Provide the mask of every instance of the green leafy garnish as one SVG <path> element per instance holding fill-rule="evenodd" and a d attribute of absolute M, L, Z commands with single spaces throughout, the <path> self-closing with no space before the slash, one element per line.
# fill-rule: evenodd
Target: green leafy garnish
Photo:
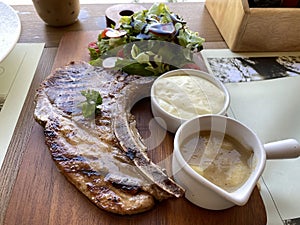
<path fill-rule="evenodd" d="M 120 27 L 119 29 L 108 28 L 104 29 L 98 36 L 97 41 L 90 44 L 88 48 L 90 52 L 91 64 L 97 66 L 101 66 L 103 60 L 109 57 L 118 57 L 114 68 L 130 74 L 135 74 L 145 76 L 157 76 L 170 70 L 181 68 L 187 68 L 186 65 L 196 65 L 193 60 L 193 54 L 202 50 L 203 46 L 204 38 L 200 37 L 197 32 L 190 31 L 185 21 L 178 15 L 170 11 L 166 4 L 162 3 L 154 3 L 149 10 L 144 10 L 137 12 L 130 16 L 122 16 L 119 21 Z M 174 47 L 175 44 L 179 47 Z"/>
<path fill-rule="evenodd" d="M 86 97 L 86 101 L 85 101 L 80 104 L 82 108 L 82 113 L 85 118 L 90 118 L 100 113 L 100 109 L 99 107 L 102 103 L 102 98 L 99 92 L 98 92 L 94 90 L 88 90 L 86 91 L 81 91 L 81 94 Z"/>

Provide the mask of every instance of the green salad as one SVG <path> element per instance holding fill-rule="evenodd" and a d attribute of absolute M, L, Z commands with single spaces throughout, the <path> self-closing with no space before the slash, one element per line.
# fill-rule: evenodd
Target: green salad
<path fill-rule="evenodd" d="M 122 16 L 120 20 L 120 25 L 119 29 L 109 28 L 104 29 L 98 36 L 98 40 L 89 44 L 88 48 L 90 53 L 91 61 L 89 62 L 93 65 L 112 68 L 123 71 L 129 74 L 134 74 L 146 76 L 157 76 L 167 71 L 179 68 L 199 68 L 193 61 L 193 54 L 202 50 L 202 45 L 205 40 L 195 32 L 189 30 L 184 20 L 178 15 L 172 13 L 166 5 L 162 3 L 156 3 L 148 10 L 143 10 L 130 16 Z"/>

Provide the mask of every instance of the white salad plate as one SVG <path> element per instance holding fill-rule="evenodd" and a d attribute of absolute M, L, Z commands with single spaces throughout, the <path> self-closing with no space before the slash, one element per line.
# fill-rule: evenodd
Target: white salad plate
<path fill-rule="evenodd" d="M 21 23 L 19 18 L 15 10 L 10 6 L 0 1 L 0 62 L 10 53 L 19 39 L 21 31 Z"/>

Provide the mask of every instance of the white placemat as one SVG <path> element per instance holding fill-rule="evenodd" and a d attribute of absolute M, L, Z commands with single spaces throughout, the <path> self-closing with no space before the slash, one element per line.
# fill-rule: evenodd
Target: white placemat
<path fill-rule="evenodd" d="M 37 43 L 29 44 L 25 43 L 17 44 L 10 54 L 0 64 L 0 69 L 2 73 L 0 77 L 0 83 L 8 82 L 8 88 L 3 91 L 4 92 L 5 99 L 3 107 L 0 112 L 0 166 L 1 168 L 8 147 L 25 100 L 28 91 L 33 78 L 40 58 L 44 47 L 44 43 Z M 7 75 L 14 77 L 12 81 Z M 1 80 L 2 76 L 3 80 Z"/>
<path fill-rule="evenodd" d="M 300 77 L 295 77 L 283 78 L 265 81 L 261 81 L 246 83 L 228 84 L 226 85 L 231 95 L 231 111 L 230 115 L 252 128 L 258 135 L 264 144 L 266 143 L 283 139 L 293 138 L 300 142 L 300 98 L 297 96 L 300 88 Z M 260 182 L 262 188 L 261 193 L 267 209 L 268 224 L 273 225 L 282 225 L 284 221 L 295 218 L 300 217 L 300 211 L 299 207 L 300 197 L 300 158 L 295 159 L 273 160 L 268 160 Z"/>

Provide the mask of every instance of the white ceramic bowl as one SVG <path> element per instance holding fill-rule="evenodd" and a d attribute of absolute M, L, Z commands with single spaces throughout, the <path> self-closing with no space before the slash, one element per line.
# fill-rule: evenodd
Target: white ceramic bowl
<path fill-rule="evenodd" d="M 175 135 L 174 142 L 174 148 L 172 164 L 172 170 L 174 178 L 182 187 L 186 189 L 185 197 L 194 204 L 203 208 L 217 210 L 225 209 L 237 205 L 244 205 L 248 200 L 264 168 L 266 159 L 266 154 L 263 146 L 256 134 L 249 128 L 236 120 L 220 115 L 205 115 L 197 117 L 186 122 L 180 126 Z M 181 145 L 184 139 L 185 139 L 196 132 L 210 130 L 224 133 L 234 138 L 245 146 L 253 149 L 252 172 L 246 182 L 236 190 L 232 192 L 228 192 L 201 176 L 190 167 L 184 158 L 181 149 Z"/>
<path fill-rule="evenodd" d="M 156 90 L 158 87 L 158 82 L 162 79 L 173 76 L 196 76 L 208 81 L 213 84 L 222 91 L 224 95 L 224 99 L 223 104 L 217 112 L 212 113 L 215 114 L 225 115 L 230 103 L 230 97 L 228 92 L 226 88 L 223 83 L 213 76 L 209 74 L 199 70 L 189 69 L 180 69 L 176 70 L 173 70 L 166 73 L 157 78 L 154 82 L 151 89 L 151 107 L 153 115 L 157 122 L 164 128 L 173 133 L 175 133 L 179 126 L 184 122 L 194 117 L 186 118 L 180 117 L 171 113 L 167 111 L 159 104 L 158 100 L 159 96 L 156 96 Z M 179 87 L 176 91 L 183 93 Z M 187 97 L 187 101 L 186 104 L 190 104 Z M 213 100 L 211 100 L 210 103 L 214 103 Z M 200 114 L 198 114 L 194 116 L 197 116 Z"/>

